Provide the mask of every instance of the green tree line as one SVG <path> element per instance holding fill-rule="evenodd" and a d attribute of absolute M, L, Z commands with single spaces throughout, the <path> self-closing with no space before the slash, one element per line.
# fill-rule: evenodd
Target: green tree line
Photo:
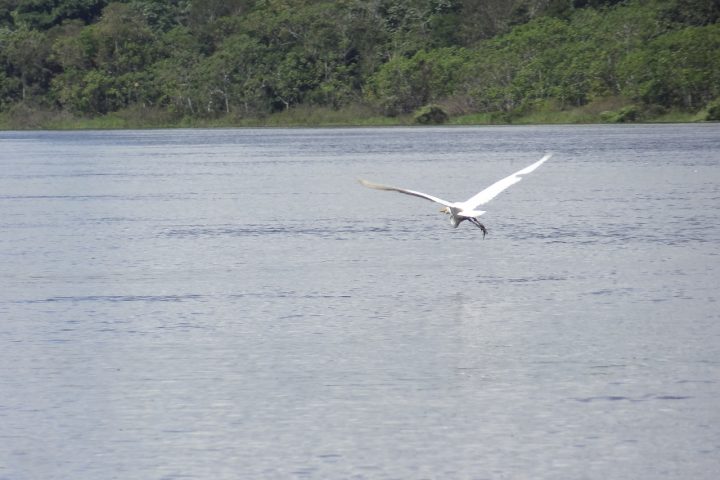
<path fill-rule="evenodd" d="M 11 117 L 19 112 L 59 112 L 77 117 L 94 117 L 125 111 L 171 119 L 257 119 L 297 108 L 319 108 L 334 112 L 362 106 L 362 111 L 389 117 L 408 115 L 434 103 L 452 116 L 490 114 L 501 120 L 531 111 L 574 109 L 618 98 L 616 105 L 633 105 L 618 117 L 633 120 L 641 112 L 717 110 L 720 87 L 720 0 L 287 0 L 0 0 L 0 112 Z"/>

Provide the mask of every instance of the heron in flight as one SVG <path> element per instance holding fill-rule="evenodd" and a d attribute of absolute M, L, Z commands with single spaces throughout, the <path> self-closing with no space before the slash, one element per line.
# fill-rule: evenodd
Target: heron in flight
<path fill-rule="evenodd" d="M 522 180 L 523 176 L 532 172 L 550 158 L 553 154 L 546 154 L 540 160 L 521 170 L 500 180 L 463 202 L 450 202 L 434 196 L 417 191 L 378 184 L 359 179 L 361 184 L 367 187 L 380 190 L 393 191 L 426 199 L 445 206 L 440 211 L 450 215 L 451 224 L 456 228 L 462 221 L 467 220 L 482 230 L 484 239 L 487 232 L 486 227 L 476 219 L 486 212 L 476 208 L 484 205 L 510 186 Z"/>

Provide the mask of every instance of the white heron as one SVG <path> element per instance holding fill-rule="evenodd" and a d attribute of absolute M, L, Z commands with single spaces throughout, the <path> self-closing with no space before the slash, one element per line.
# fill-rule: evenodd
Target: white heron
<path fill-rule="evenodd" d="M 477 209 L 477 207 L 484 205 L 510 186 L 522 180 L 523 176 L 532 172 L 550 158 L 553 154 L 546 154 L 540 160 L 521 170 L 500 180 L 463 202 L 450 202 L 434 196 L 417 191 L 378 184 L 361 179 L 358 182 L 367 187 L 380 190 L 393 191 L 426 199 L 445 206 L 440 211 L 450 215 L 451 224 L 456 228 L 463 220 L 468 220 L 483 231 L 483 239 L 487 232 L 486 227 L 476 218 L 487 212 Z"/>

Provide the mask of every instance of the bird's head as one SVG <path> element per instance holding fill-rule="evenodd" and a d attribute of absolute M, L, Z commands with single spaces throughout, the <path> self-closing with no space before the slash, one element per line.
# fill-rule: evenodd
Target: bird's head
<path fill-rule="evenodd" d="M 445 207 L 441 209 L 440 210 L 441 213 L 449 214 L 451 213 L 449 207 Z"/>

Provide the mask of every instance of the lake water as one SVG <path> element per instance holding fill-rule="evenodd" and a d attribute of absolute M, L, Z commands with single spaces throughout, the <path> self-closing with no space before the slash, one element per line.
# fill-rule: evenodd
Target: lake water
<path fill-rule="evenodd" d="M 0 132 L 0 480 L 51 479 L 717 479 L 720 470 L 720 125 L 693 125 L 341 129 L 263 129 L 51 132 Z M 362 188 L 357 177 L 418 190 L 459 201 L 537 160 L 547 150 L 556 153 L 550 161 L 486 205 L 487 238 L 467 222 L 454 230 L 435 204 L 417 198 Z"/>

